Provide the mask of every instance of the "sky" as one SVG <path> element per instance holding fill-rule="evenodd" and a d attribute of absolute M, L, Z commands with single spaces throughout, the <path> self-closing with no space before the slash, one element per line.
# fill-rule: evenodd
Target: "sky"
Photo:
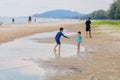
<path fill-rule="evenodd" d="M 59 9 L 63 9 L 68 10 L 77 11 L 81 13 L 87 14 L 93 12 L 95 10 L 102 9 L 106 10 L 109 9 L 110 6 L 113 2 L 113 0 L 0 0 L 0 16 L 17 16 L 15 17 L 24 16 L 28 16 L 32 15 L 36 13 L 41 13 L 52 10 Z"/>

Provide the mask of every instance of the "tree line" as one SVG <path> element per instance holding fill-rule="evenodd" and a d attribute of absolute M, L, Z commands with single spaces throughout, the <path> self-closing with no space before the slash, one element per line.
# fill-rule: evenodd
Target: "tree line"
<path fill-rule="evenodd" d="M 114 0 L 114 1 L 111 5 L 109 9 L 107 11 L 103 10 L 98 10 L 91 13 L 87 15 L 80 17 L 83 19 L 90 17 L 93 19 L 108 19 L 119 20 L 120 18 L 120 0 Z"/>

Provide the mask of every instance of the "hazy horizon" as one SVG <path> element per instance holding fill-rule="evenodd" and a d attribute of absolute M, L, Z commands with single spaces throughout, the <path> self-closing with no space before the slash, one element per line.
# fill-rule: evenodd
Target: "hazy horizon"
<path fill-rule="evenodd" d="M 59 9 L 63 9 L 68 10 L 75 11 L 86 14 L 90 13 L 96 10 L 101 9 L 105 10 L 109 9 L 110 5 L 113 1 L 114 0 L 51 0 L 53 1 L 45 0 L 44 1 L 42 0 L 37 1 L 31 0 L 1 0 L 0 3 L 0 8 L 1 12 L 0 13 L 0 17 L 5 16 L 11 16 L 9 17 L 16 16 L 16 17 L 23 16 L 27 16 L 32 15 L 38 13 L 42 13 L 47 11 Z"/>

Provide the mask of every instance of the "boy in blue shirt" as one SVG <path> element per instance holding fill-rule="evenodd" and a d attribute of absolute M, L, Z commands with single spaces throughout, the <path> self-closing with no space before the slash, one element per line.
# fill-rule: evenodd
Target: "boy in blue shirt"
<path fill-rule="evenodd" d="M 79 56 L 80 49 L 80 45 L 82 41 L 81 33 L 82 32 L 78 31 L 77 42 L 77 53 Z"/>
<path fill-rule="evenodd" d="M 55 37 L 55 40 L 57 44 L 56 45 L 54 49 L 54 53 L 57 58 L 56 49 L 58 46 L 58 55 L 60 58 L 60 54 L 61 42 L 60 40 L 61 36 L 62 36 L 69 39 L 69 37 L 65 36 L 63 33 L 64 28 L 61 27 L 60 30 L 61 31 L 57 33 Z"/>

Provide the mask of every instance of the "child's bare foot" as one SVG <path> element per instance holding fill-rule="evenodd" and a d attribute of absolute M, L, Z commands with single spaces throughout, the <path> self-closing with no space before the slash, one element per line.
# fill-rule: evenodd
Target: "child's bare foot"
<path fill-rule="evenodd" d="M 92 38 L 92 36 L 89 37 Z"/>
<path fill-rule="evenodd" d="M 57 57 L 56 50 L 54 47 L 54 51 L 55 57 Z"/>

